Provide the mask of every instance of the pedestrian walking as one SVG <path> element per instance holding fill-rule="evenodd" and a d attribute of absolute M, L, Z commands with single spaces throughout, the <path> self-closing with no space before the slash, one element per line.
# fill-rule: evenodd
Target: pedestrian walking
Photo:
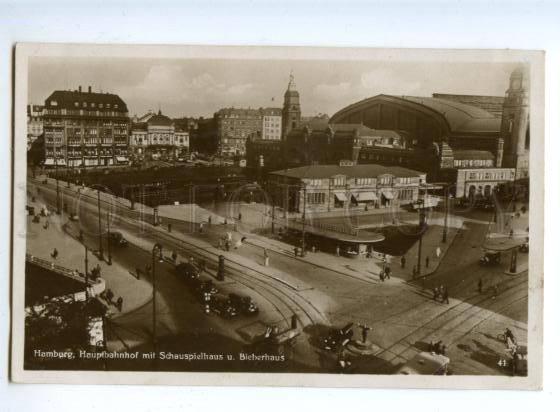
<path fill-rule="evenodd" d="M 391 271 L 390 267 L 385 267 L 385 275 L 386 279 L 390 279 Z"/>
<path fill-rule="evenodd" d="M 311 249 L 312 251 L 312 253 L 316 253 L 316 247 L 314 244 Z"/>
<path fill-rule="evenodd" d="M 430 259 L 428 255 L 425 260 L 426 268 L 430 267 L 429 266 Z"/>
<path fill-rule="evenodd" d="M 211 225 L 212 223 L 212 218 L 209 214 L 208 219 L 208 224 Z"/>
<path fill-rule="evenodd" d="M 123 304 L 123 298 L 121 297 L 119 297 L 116 302 L 116 307 L 118 308 L 119 312 L 122 312 Z"/>
<path fill-rule="evenodd" d="M 108 303 L 112 303 L 112 298 L 113 300 L 114 295 L 113 291 L 111 289 L 107 289 L 106 295 Z"/>
<path fill-rule="evenodd" d="M 50 224 L 49 221 L 50 220 L 46 220 L 44 226 L 43 225 L 44 229 L 48 229 Z"/>
<path fill-rule="evenodd" d="M 438 295 L 439 295 L 439 291 L 437 287 L 434 287 L 433 290 L 433 300 L 436 301 L 437 301 Z"/>
<path fill-rule="evenodd" d="M 294 256 L 297 257 L 298 257 L 298 248 L 296 247 L 294 247 Z"/>
<path fill-rule="evenodd" d="M 340 248 L 338 244 L 336 247 L 336 256 L 340 256 Z"/>
<path fill-rule="evenodd" d="M 412 276 L 414 280 L 417 276 L 417 274 L 418 274 L 416 265 L 414 265 L 412 271 Z"/>
<path fill-rule="evenodd" d="M 483 290 L 483 282 L 482 278 L 479 278 L 478 283 L 478 290 L 479 294 L 482 294 Z"/>
<path fill-rule="evenodd" d="M 178 256 L 176 251 L 174 249 L 171 255 L 171 259 L 172 258 L 174 264 L 176 261 Z"/>
<path fill-rule="evenodd" d="M 269 266 L 269 256 L 266 249 L 264 249 L 264 264 L 265 266 Z"/>
<path fill-rule="evenodd" d="M 55 248 L 54 247 L 52 254 L 51 252 L 51 257 L 55 259 L 57 258 L 58 254 L 58 250 Z"/>
<path fill-rule="evenodd" d="M 242 218 L 242 214 L 240 213 L 239 212 L 238 219 L 241 223 Z"/>
<path fill-rule="evenodd" d="M 442 293 L 442 303 L 450 304 L 449 303 L 449 296 L 447 288 L 443 288 Z"/>
<path fill-rule="evenodd" d="M 203 224 L 204 223 L 200 222 L 199 227 L 199 233 L 202 233 L 203 231 Z"/>
<path fill-rule="evenodd" d="M 436 249 L 436 257 L 439 259 L 441 255 L 441 248 L 438 246 Z"/>
<path fill-rule="evenodd" d="M 403 255 L 400 260 L 401 268 L 405 268 L 406 262 L 406 257 Z"/>

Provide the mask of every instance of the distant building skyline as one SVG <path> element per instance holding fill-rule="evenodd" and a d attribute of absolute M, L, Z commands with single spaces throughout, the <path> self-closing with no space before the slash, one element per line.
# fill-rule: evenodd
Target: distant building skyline
<path fill-rule="evenodd" d="M 211 117 L 222 108 L 233 107 L 251 108 L 280 107 L 292 71 L 300 95 L 302 115 L 333 114 L 350 103 L 379 94 L 430 96 L 434 93 L 504 96 L 512 70 L 517 66 L 513 63 L 453 63 L 431 62 L 346 61 L 256 60 L 212 60 L 196 59 L 174 60 L 126 58 L 78 58 L 39 57 L 30 59 L 28 104 L 42 104 L 54 90 L 73 90 L 90 86 L 94 90 L 117 94 L 128 104 L 130 117 L 159 109 L 170 117 Z"/>

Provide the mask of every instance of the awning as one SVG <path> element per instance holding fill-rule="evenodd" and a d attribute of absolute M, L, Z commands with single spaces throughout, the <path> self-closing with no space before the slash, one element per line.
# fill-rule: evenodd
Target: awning
<path fill-rule="evenodd" d="M 357 202 L 368 202 L 377 200 L 377 195 L 373 192 L 361 192 L 357 193 L 354 193 L 353 196 Z"/>
<path fill-rule="evenodd" d="M 337 200 L 341 202 L 346 202 L 348 200 L 345 194 L 343 193 L 336 193 L 334 194 Z"/>
<path fill-rule="evenodd" d="M 394 198 L 393 193 L 391 191 L 387 191 L 385 190 L 381 192 L 386 199 L 390 200 Z"/>
<path fill-rule="evenodd" d="M 127 162 L 128 160 L 124 157 L 120 156 L 116 156 L 116 160 L 119 162 Z"/>

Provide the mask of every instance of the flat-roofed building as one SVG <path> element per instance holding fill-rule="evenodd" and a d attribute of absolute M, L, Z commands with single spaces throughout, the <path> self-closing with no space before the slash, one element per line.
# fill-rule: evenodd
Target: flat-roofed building
<path fill-rule="evenodd" d="M 353 165 L 352 161 L 341 165 L 312 165 L 276 171 L 269 173 L 269 184 L 275 204 L 286 208 L 290 211 L 303 212 L 304 206 L 306 211 L 328 211 L 347 208 L 357 210 L 369 207 L 377 208 L 410 204 L 415 203 L 418 199 L 420 187 L 426 183 L 426 173 L 396 166 L 387 167 L 376 164 Z"/>

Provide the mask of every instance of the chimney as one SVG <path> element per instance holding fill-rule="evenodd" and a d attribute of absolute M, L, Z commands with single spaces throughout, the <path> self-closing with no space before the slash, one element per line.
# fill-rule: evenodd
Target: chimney
<path fill-rule="evenodd" d="M 91 93 L 91 86 L 88 86 L 88 93 Z"/>
<path fill-rule="evenodd" d="M 78 89 L 78 90 L 81 94 L 82 90 L 82 86 L 80 85 Z"/>

